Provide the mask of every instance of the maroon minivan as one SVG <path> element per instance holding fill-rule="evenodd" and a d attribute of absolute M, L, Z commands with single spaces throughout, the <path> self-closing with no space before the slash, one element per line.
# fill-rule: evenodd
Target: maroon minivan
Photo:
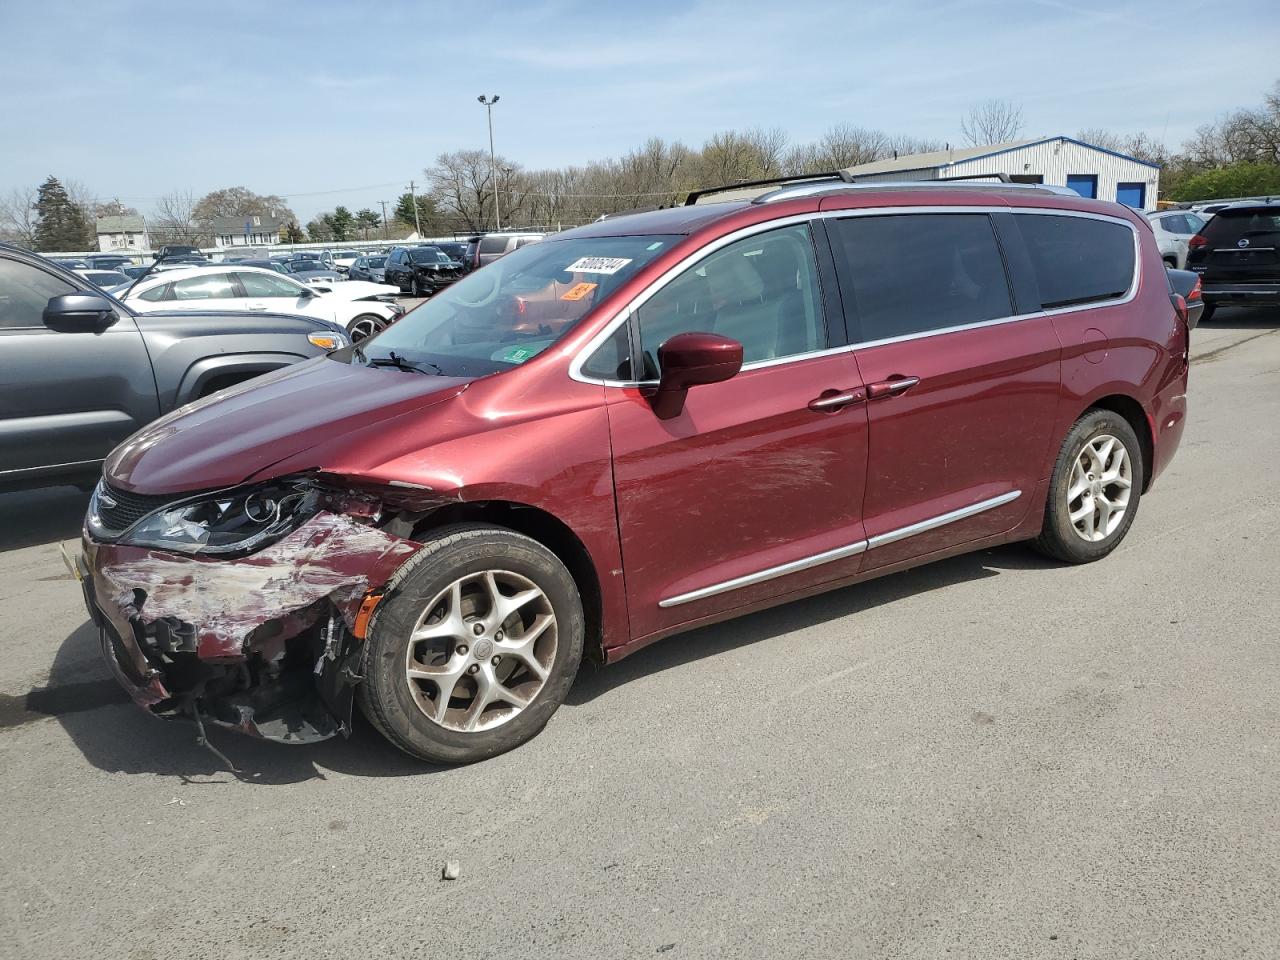
<path fill-rule="evenodd" d="M 564 700 L 584 655 L 610 663 L 661 637 L 966 551 L 1024 539 L 1069 564 L 1101 559 L 1125 537 L 1143 495 L 1177 450 L 1186 412 L 1188 329 L 1147 222 L 1126 208 L 1031 186 L 961 184 L 853 186 L 835 178 L 759 187 L 755 196 L 624 216 L 553 236 L 479 269 L 364 343 L 215 394 L 155 422 L 112 453 L 87 513 L 80 571 L 109 665 L 136 701 L 158 714 L 220 724 L 291 743 L 347 732 L 354 700 L 393 744 L 423 759 L 458 762 L 489 757 L 533 737 Z"/>

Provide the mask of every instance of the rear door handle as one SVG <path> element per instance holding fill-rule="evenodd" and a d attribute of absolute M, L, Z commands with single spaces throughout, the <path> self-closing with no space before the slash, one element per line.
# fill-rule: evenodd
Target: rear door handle
<path fill-rule="evenodd" d="M 920 382 L 920 377 L 895 377 L 887 380 L 869 384 L 867 388 L 867 397 L 872 400 L 899 394 L 911 388 Z"/>
<path fill-rule="evenodd" d="M 808 405 L 809 409 L 819 412 L 836 412 L 847 406 L 861 402 L 866 398 L 863 391 L 854 389 L 841 391 L 831 390 L 824 391 L 822 395 L 810 401 Z"/>

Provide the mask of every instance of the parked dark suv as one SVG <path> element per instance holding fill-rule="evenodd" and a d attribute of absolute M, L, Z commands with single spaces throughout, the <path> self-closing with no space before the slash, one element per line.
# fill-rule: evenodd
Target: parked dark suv
<path fill-rule="evenodd" d="M 1280 200 L 1236 202 L 1219 210 L 1189 242 L 1187 268 L 1201 275 L 1204 308 L 1202 320 L 1209 321 L 1218 305 L 1229 303 L 1248 305 L 1265 305 L 1280 304 Z"/>
<path fill-rule="evenodd" d="M 462 265 L 448 256 L 443 250 L 433 245 L 394 248 L 389 254 L 384 265 L 384 283 L 398 286 L 402 292 L 410 293 L 414 296 L 426 296 L 440 291 L 460 278 L 463 274 Z"/>
<path fill-rule="evenodd" d="M 347 730 L 353 697 L 390 742 L 419 757 L 452 762 L 484 759 L 535 736 L 565 699 L 584 655 L 611 663 L 667 635 L 967 551 L 1025 539 L 1067 564 L 1101 560 L 1126 537 L 1143 497 L 1176 452 L 1186 419 L 1189 333 L 1150 227 L 1134 210 L 1032 186 L 849 184 L 836 177 L 761 187 L 756 196 L 617 217 L 531 243 L 474 272 L 360 345 L 264 378 L 145 430 L 112 454 L 87 517 L 81 566 L 112 669 L 137 702 L 162 715 L 187 715 L 294 742 Z"/>
<path fill-rule="evenodd" d="M 182 405 L 253 377 L 345 345 L 350 341 L 340 326 L 311 318 L 262 313 L 157 312 L 137 314 L 81 276 L 26 251 L 0 244 L 0 490 L 60 483 L 94 483 L 100 473 L 101 462 L 114 447 L 145 424 Z"/>

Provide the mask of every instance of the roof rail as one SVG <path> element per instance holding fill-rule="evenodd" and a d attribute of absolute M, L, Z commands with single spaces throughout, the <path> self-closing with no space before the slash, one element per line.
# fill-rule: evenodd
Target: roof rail
<path fill-rule="evenodd" d="M 960 176 L 925 180 L 838 182 L 824 182 L 787 186 L 761 194 L 751 201 L 755 204 L 763 204 L 810 195 L 851 190 L 875 190 L 954 189 L 957 182 L 996 178 L 999 182 L 981 188 L 990 192 L 1032 192 L 1055 195 L 1078 196 L 1074 190 L 1054 185 L 1010 182 L 1007 174 L 982 174 L 969 177 Z"/>
<path fill-rule="evenodd" d="M 685 205 L 694 205 L 701 198 L 715 193 L 728 192 L 762 186 L 833 181 L 846 184 L 852 182 L 845 170 L 802 175 L 763 179 L 752 181 L 742 181 L 731 184 L 691 191 L 685 201 Z"/>

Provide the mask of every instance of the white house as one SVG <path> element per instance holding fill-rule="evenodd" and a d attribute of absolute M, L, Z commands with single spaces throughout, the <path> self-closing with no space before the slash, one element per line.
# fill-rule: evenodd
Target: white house
<path fill-rule="evenodd" d="M 1159 181 L 1159 166 L 1064 136 L 1057 136 L 894 157 L 848 168 L 847 172 L 857 181 L 929 180 L 1003 173 L 1015 182 L 1036 183 L 1070 187 L 1083 196 L 1122 203 L 1140 210 L 1155 210 Z"/>
<path fill-rule="evenodd" d="M 150 249 L 143 217 L 138 215 L 124 215 L 99 217 L 96 222 L 96 233 L 99 252 L 111 252 Z"/>
<path fill-rule="evenodd" d="M 286 220 L 280 217 L 251 215 L 242 217 L 218 217 L 213 219 L 212 230 L 215 247 L 220 248 L 251 246 L 265 246 L 278 244 L 281 230 L 286 226 Z"/>

